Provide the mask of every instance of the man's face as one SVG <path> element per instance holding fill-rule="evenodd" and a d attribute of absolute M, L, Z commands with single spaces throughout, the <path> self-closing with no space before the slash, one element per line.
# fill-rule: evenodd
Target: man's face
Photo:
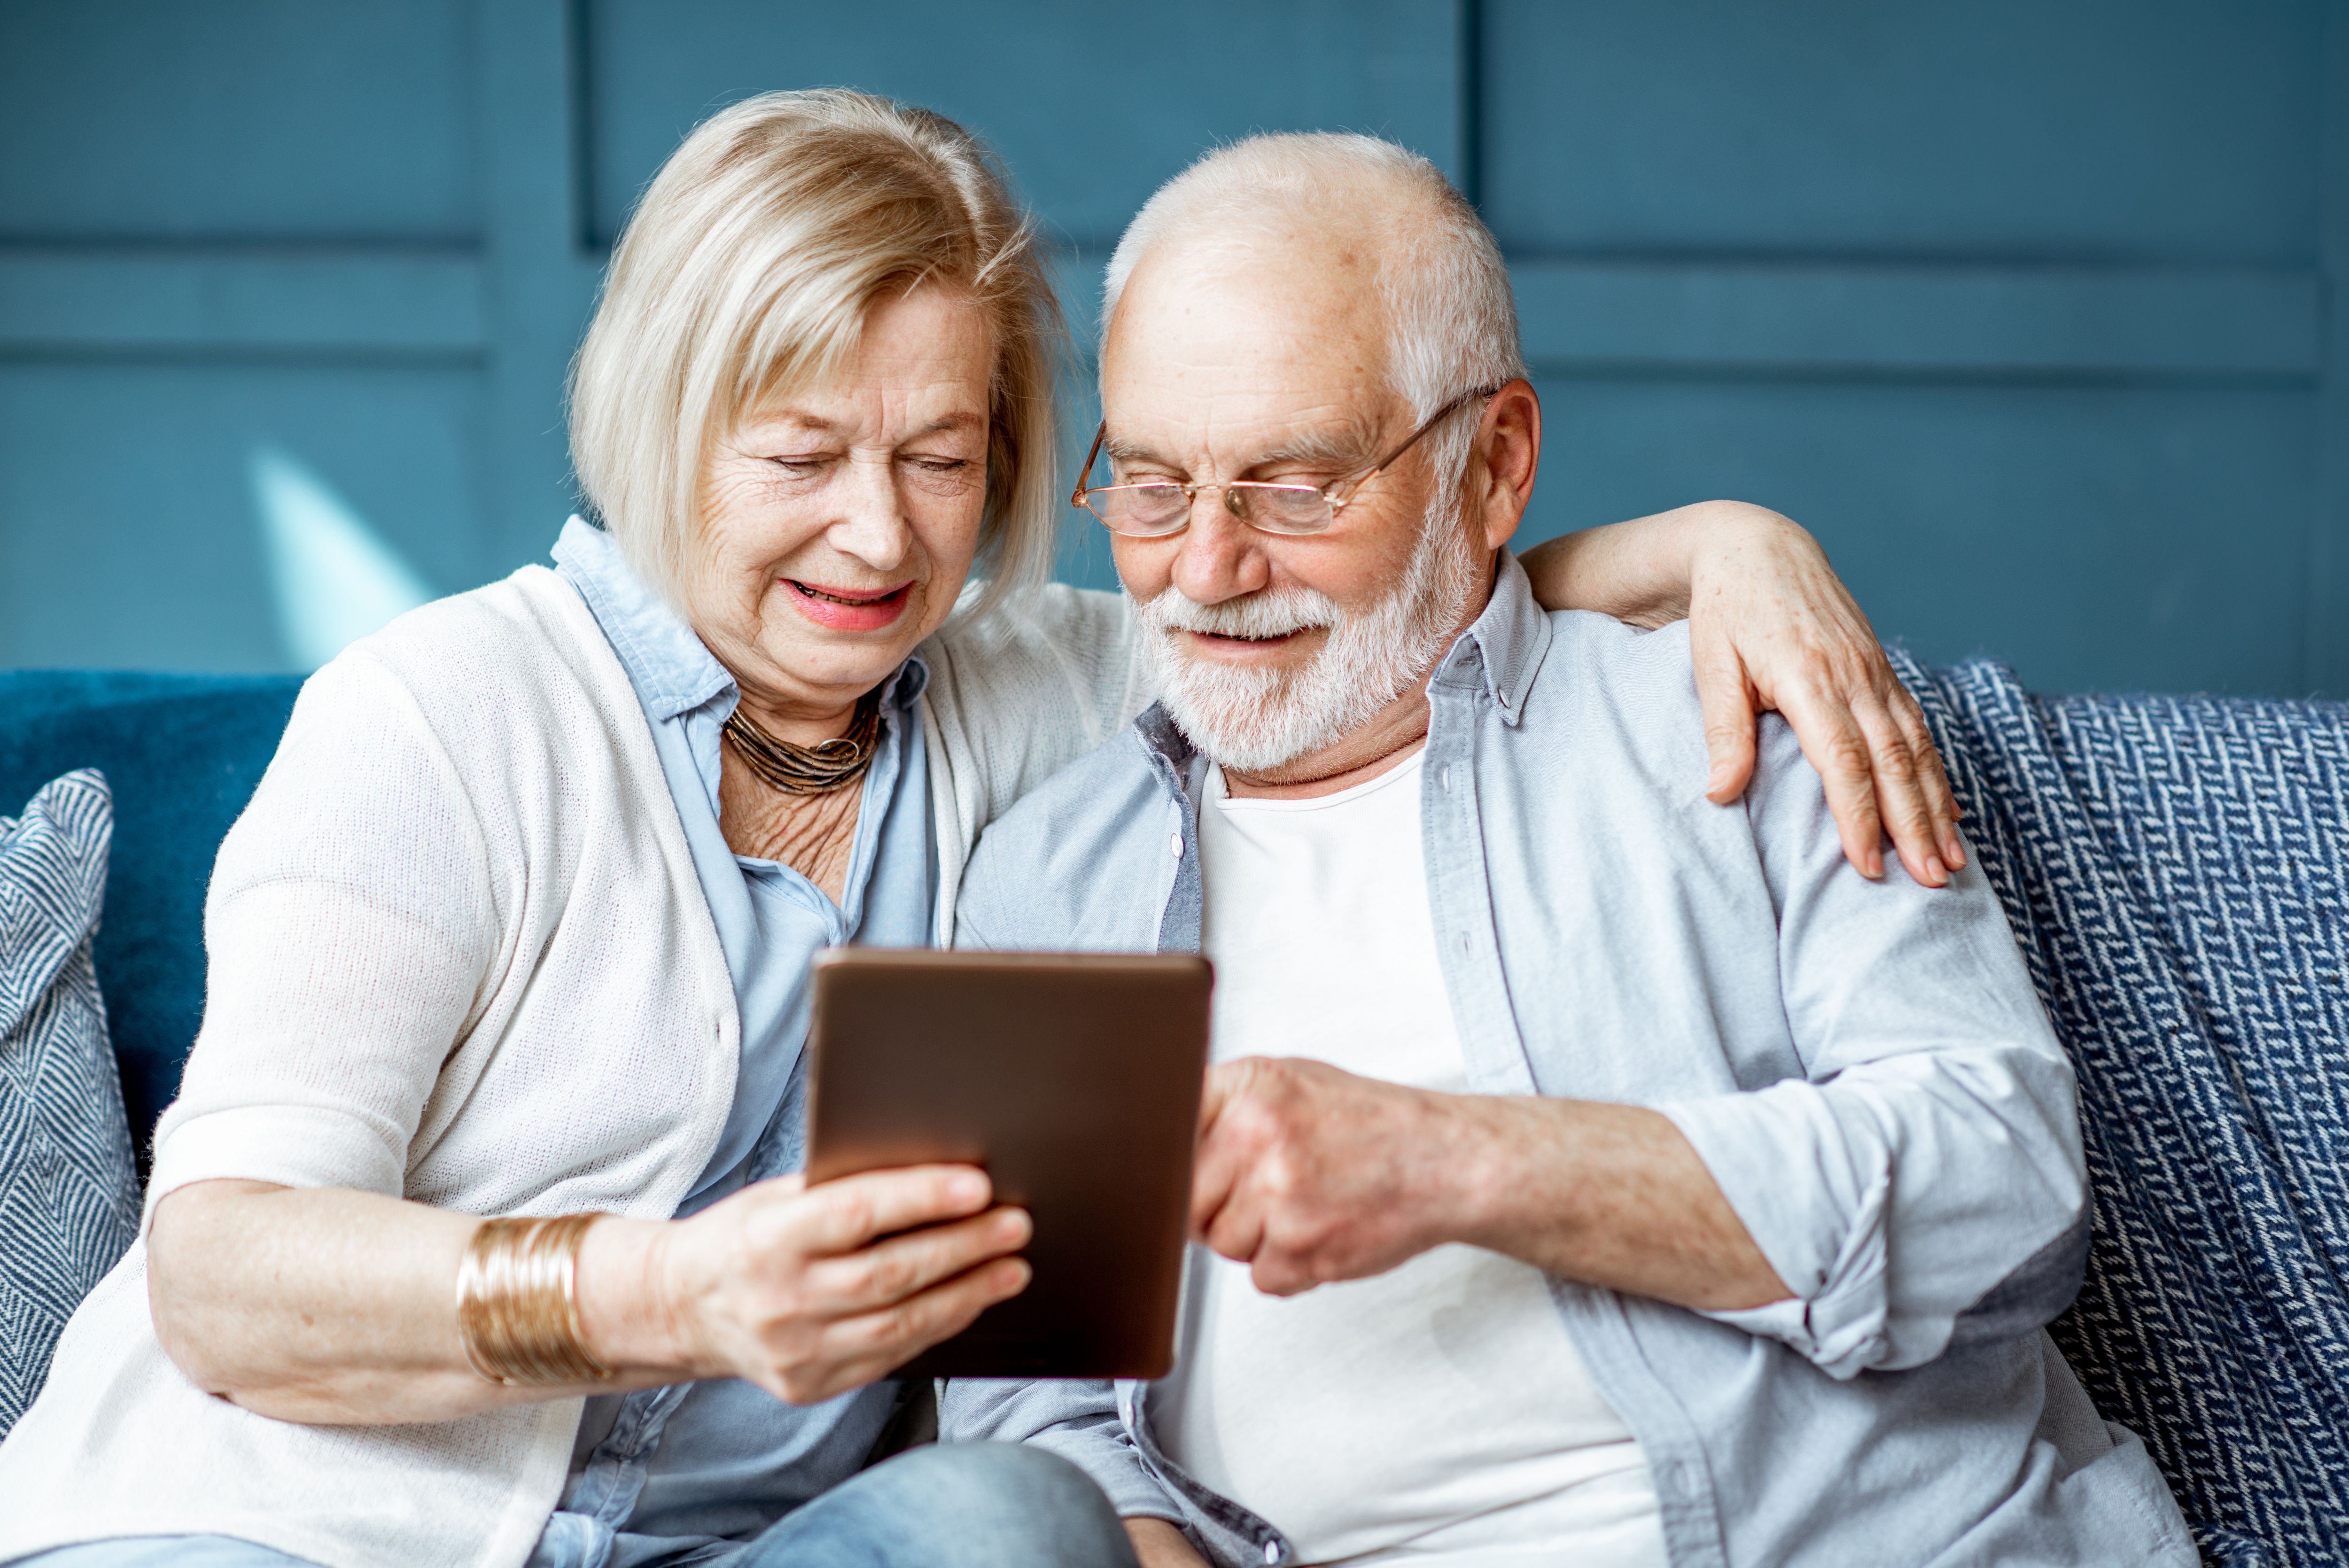
<path fill-rule="evenodd" d="M 1325 532 L 1305 536 L 1268 535 L 1241 522 L 1215 490 L 1197 497 L 1187 531 L 1164 538 L 1112 537 L 1119 575 L 1142 609 L 1145 643 L 1170 712 L 1196 745 L 1230 768 L 1265 771 L 1331 743 L 1361 725 L 1425 672 L 1457 629 L 1490 564 L 1457 504 L 1457 475 L 1435 476 L 1430 459 L 1444 445 L 1440 429 L 1362 488 Z M 1167 241 L 1147 253 L 1130 279 L 1103 351 L 1102 392 L 1110 455 L 1118 480 L 1326 482 L 1360 473 L 1413 431 L 1414 413 L 1389 384 L 1386 319 L 1368 249 L 1304 233 L 1211 244 Z"/>

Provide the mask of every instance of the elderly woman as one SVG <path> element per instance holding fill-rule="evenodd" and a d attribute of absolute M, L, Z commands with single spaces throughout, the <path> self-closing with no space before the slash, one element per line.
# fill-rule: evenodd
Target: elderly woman
<path fill-rule="evenodd" d="M 150 1564 L 1097 1564 L 1132 1562 L 1106 1501 L 1061 1460 L 1009 1445 L 920 1449 L 868 1468 L 897 1395 L 886 1374 L 1024 1285 L 1028 1222 L 968 1167 L 902 1170 L 802 1188 L 801 1067 L 810 956 L 832 944 L 942 941 L 963 864 L 983 825 L 1143 706 L 1121 600 L 1039 586 L 1055 529 L 1050 293 L 1026 226 L 973 139 L 936 116 L 831 91 L 754 98 L 697 130 L 658 175 L 621 244 L 574 375 L 573 447 L 601 528 L 571 521 L 545 568 L 423 608 L 348 651 L 308 682 L 268 776 L 221 851 L 206 913 L 211 989 L 181 1097 L 159 1126 L 144 1237 L 71 1321 L 46 1391 L 0 1452 L 0 1558 L 70 1568 Z M 1921 876 L 1954 840 L 1930 753 L 1859 619 L 1800 530 L 1761 513 L 1715 508 L 1606 530 L 1536 560 L 1552 599 L 1668 619 L 1697 585 L 1727 707 L 1717 794 L 1739 788 L 1747 688 L 1795 709 L 1817 751 L 1859 759 L 1844 779 L 1856 856 L 1878 852 L 1866 758 L 1900 775 L 1899 835 Z"/>

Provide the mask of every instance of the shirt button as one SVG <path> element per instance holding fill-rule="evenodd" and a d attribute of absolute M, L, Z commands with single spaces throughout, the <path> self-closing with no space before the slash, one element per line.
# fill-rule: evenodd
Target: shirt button
<path fill-rule="evenodd" d="M 1179 860 L 1183 853 L 1184 842 L 1182 834 L 1178 831 L 1170 836 L 1170 850 L 1173 856 Z"/>
<path fill-rule="evenodd" d="M 1660 1491 L 1666 1495 L 1678 1495 L 1689 1491 L 1689 1473 L 1686 1466 L 1680 1460 L 1671 1460 L 1661 1467 L 1657 1475 Z"/>
<path fill-rule="evenodd" d="M 1264 1546 L 1263 1553 L 1264 1561 L 1268 1564 L 1276 1564 L 1280 1561 L 1281 1550 L 1278 1542 L 1268 1542 Z"/>

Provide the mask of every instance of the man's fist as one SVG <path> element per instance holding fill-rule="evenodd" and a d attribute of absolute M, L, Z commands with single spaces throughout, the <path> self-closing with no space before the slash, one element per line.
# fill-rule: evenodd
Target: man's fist
<path fill-rule="evenodd" d="M 1477 1100 L 1366 1078 L 1310 1059 L 1249 1057 L 1212 1068 L 1205 1092 L 1192 1213 L 1194 1234 L 1224 1256 L 1249 1264 L 1256 1287 L 1270 1295 L 1294 1295 L 1319 1284 L 1376 1275 L 1436 1245 L 1460 1238 L 1475 1163 Z"/>

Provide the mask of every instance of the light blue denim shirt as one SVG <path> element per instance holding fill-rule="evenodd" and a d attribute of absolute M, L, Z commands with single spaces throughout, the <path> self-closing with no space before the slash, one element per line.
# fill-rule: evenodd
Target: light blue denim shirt
<path fill-rule="evenodd" d="M 741 1057 L 734 1102 L 709 1164 L 677 1212 L 689 1215 L 755 1181 L 798 1171 L 803 1160 L 802 1050 L 810 1021 L 809 963 L 820 950 L 845 943 L 916 947 L 928 944 L 937 877 L 918 703 L 927 675 L 920 658 L 909 659 L 883 688 L 881 737 L 866 776 L 842 902 L 838 904 L 792 868 L 731 852 L 719 828 L 720 730 L 739 700 L 736 684 L 682 619 L 634 575 L 608 534 L 574 517 L 553 552 L 558 569 L 591 608 L 639 696 L 730 969 L 740 1017 Z M 792 1408 L 747 1382 L 723 1379 L 589 1399 L 574 1453 L 572 1478 L 532 1560 L 536 1568 L 620 1568 L 674 1558 L 716 1540 L 741 1541 L 856 1471 L 874 1443 L 895 1397 L 886 1381 L 811 1408 Z"/>
<path fill-rule="evenodd" d="M 1795 1299 L 1750 1312 L 1706 1314 L 1553 1277 L 1552 1298 L 1594 1379 L 1643 1445 L 1674 1568 L 1762 1564 L 2197 1563 L 2180 1515 L 2140 1441 L 2099 1418 L 2043 1328 L 2076 1294 L 2086 1253 L 2087 1214 L 2074 1083 L 1988 883 L 1971 866 L 1943 892 L 1847 869 L 1820 783 L 1783 723 L 1765 721 L 1757 777 L 1742 805 L 1718 808 L 1702 797 L 1708 768 L 1684 626 L 1642 635 L 1600 616 L 1540 612 L 1521 570 L 1506 553 L 1492 601 L 1433 676 L 1421 820 L 1433 926 L 1475 1091 L 1649 1104 L 1687 1136 Z M 1014 807 L 981 837 L 957 901 L 957 944 L 1035 949 L 1196 950 L 1202 916 L 1195 820 L 1206 762 L 1155 709 Z M 1034 1440 L 1080 1462 L 1126 1512 L 1174 1519 L 1223 1568 L 1289 1562 L 1279 1529 L 1186 1477 L 1154 1440 L 1149 1384 L 954 1382 L 941 1408 L 947 1436 Z"/>

